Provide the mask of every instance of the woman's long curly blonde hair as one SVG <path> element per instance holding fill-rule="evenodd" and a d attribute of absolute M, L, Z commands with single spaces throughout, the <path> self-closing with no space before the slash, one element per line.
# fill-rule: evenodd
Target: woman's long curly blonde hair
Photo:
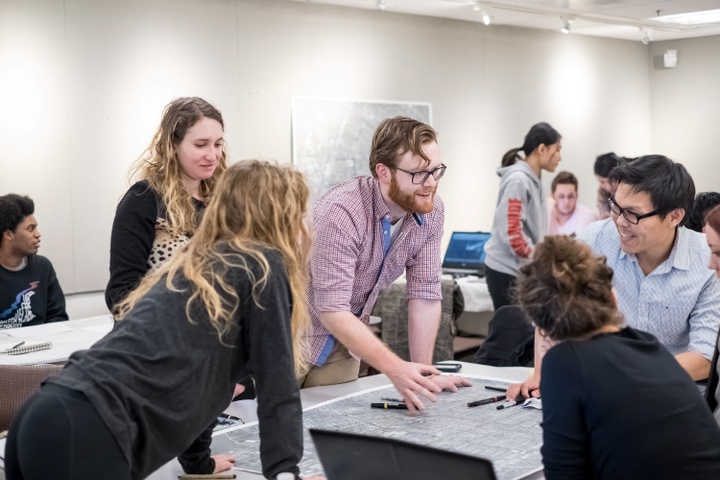
<path fill-rule="evenodd" d="M 175 149 L 183 140 L 188 130 L 204 117 L 218 121 L 224 130 L 224 123 L 221 113 L 205 100 L 197 97 L 182 97 L 174 100 L 165 107 L 160 124 L 149 146 L 131 168 L 129 176 L 131 181 L 146 180 L 149 184 L 161 197 L 167 213 L 167 218 L 174 233 L 185 234 L 192 234 L 196 227 L 196 211 L 191 196 L 185 188 L 181 167 Z M 212 177 L 201 181 L 199 193 L 206 204 L 212 196 L 219 178 L 227 168 L 227 156 L 224 147 L 222 155 Z"/>
<path fill-rule="evenodd" d="M 267 161 L 245 160 L 230 166 L 221 179 L 196 232 L 185 249 L 157 271 L 146 276 L 138 287 L 118 306 L 118 320 L 122 320 L 142 297 L 167 273 L 166 284 L 169 289 L 177 291 L 175 276 L 184 275 L 193 286 L 193 293 L 186 305 L 187 314 L 201 306 L 206 312 L 221 341 L 234 323 L 234 315 L 241 301 L 233 287 L 226 282 L 224 273 L 231 268 L 243 268 L 251 278 L 253 299 L 259 308 L 258 295 L 267 284 L 269 266 L 262 249 L 274 249 L 282 255 L 290 284 L 293 306 L 291 319 L 293 353 L 296 377 L 306 374 L 307 364 L 303 359 L 307 345 L 303 334 L 310 324 L 306 299 L 307 273 L 306 267 L 311 241 L 304 219 L 309 190 L 302 174 L 288 166 L 281 166 Z M 262 276 L 256 277 L 250 269 L 247 257 L 253 258 L 261 267 Z"/>

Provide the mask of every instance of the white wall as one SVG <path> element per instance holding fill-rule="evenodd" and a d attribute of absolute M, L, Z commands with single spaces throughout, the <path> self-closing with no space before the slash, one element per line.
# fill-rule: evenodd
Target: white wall
<path fill-rule="evenodd" d="M 662 42 L 651 44 L 650 52 L 652 63 L 650 78 L 652 149 L 669 156 L 687 167 L 695 180 L 697 191 L 720 191 L 720 78 L 720 36 Z M 675 68 L 667 69 L 663 67 L 662 58 L 664 52 L 670 49 L 677 50 L 678 62 Z"/>
<path fill-rule="evenodd" d="M 666 86 L 653 66 L 654 45 L 522 29 L 276 0 L 0 0 L 0 192 L 26 193 L 36 199 L 37 215 L 44 238 L 41 253 L 52 259 L 66 293 L 103 289 L 107 278 L 110 227 L 117 202 L 127 187 L 127 169 L 146 147 L 158 123 L 163 105 L 179 95 L 202 95 L 224 112 L 230 161 L 259 156 L 291 162 L 291 97 L 298 96 L 432 102 L 434 127 L 438 130 L 443 159 L 450 168 L 439 189 L 446 203 L 446 238 L 452 230 L 489 229 L 499 182 L 494 172 L 505 150 L 519 145 L 531 124 L 547 120 L 565 136 L 561 168 L 574 171 L 581 181 L 581 200 L 592 205 L 595 187 L 591 166 L 597 154 L 612 150 L 625 155 L 638 155 L 661 147 L 684 163 L 709 186 L 717 189 L 719 173 L 682 138 L 670 145 L 655 99 L 668 91 L 695 89 L 700 75 L 707 86 L 719 84 L 717 39 L 713 48 L 695 46 L 705 39 L 682 42 L 701 61 L 716 61 L 715 70 L 694 69 L 692 75 L 679 75 L 690 54 L 680 53 L 678 78 Z M 706 134 L 711 127 L 697 124 L 715 114 L 694 92 L 692 109 L 674 128 Z"/>

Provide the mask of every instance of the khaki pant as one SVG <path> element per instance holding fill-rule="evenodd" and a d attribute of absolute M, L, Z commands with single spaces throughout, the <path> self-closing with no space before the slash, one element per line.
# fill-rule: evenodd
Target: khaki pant
<path fill-rule="evenodd" d="M 336 340 L 332 351 L 322 366 L 313 366 L 304 378 L 299 383 L 303 389 L 317 386 L 332 385 L 349 382 L 357 379 L 359 372 L 360 362 L 351 355 L 346 347 Z"/>

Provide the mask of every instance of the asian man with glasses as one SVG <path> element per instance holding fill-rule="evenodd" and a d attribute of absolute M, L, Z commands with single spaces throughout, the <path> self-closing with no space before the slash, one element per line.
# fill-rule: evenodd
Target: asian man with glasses
<path fill-rule="evenodd" d="M 614 271 L 613 282 L 618 308 L 628 326 L 651 333 L 666 347 L 694 380 L 702 380 L 708 377 L 716 337 L 720 323 L 720 283 L 712 271 L 706 267 L 710 252 L 702 234 L 689 230 L 683 226 L 694 201 L 695 187 L 692 178 L 682 165 L 660 155 L 647 155 L 617 167 L 610 174 L 610 181 L 617 185 L 616 194 L 609 199 L 611 218 L 592 224 L 578 234 L 578 238 L 589 244 L 596 254 L 605 256 L 608 264 Z M 522 391 L 536 388 L 540 384 L 523 385 Z"/>
<path fill-rule="evenodd" d="M 308 335 L 312 368 L 302 382 L 303 388 L 348 382 L 358 377 L 360 358 L 388 376 L 412 410 L 424 408 L 420 396 L 431 399 L 444 388 L 457 390 L 456 385 L 466 385 L 468 381 L 456 376 L 436 376 L 440 373 L 430 365 L 441 313 L 441 269 L 440 244 L 443 232 L 444 206 L 436 191 L 447 167 L 442 163 L 435 132 L 432 127 L 407 117 L 396 117 L 382 121 L 376 130 L 372 141 L 369 165 L 372 176 L 357 177 L 336 186 L 318 199 L 313 210 L 314 243 L 310 261 L 309 309 L 312 320 L 312 330 Z M 387 348 L 366 326 L 379 293 L 399 277 L 406 270 L 407 284 L 410 362 L 405 362 Z"/>

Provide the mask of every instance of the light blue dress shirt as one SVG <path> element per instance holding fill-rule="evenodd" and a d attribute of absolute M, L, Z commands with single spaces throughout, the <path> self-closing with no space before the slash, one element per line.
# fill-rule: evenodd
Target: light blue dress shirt
<path fill-rule="evenodd" d="M 714 349 L 714 344 L 720 323 L 720 283 L 713 272 L 707 266 L 710 253 L 704 235 L 682 227 L 678 228 L 675 244 L 668 259 L 646 276 L 640 267 L 635 254 L 627 254 L 621 250 L 618 231 L 612 219 L 592 223 L 580 232 L 577 238 L 589 244 L 596 254 L 603 255 L 607 258 L 607 263 L 614 271 L 613 283 L 618 301 L 618 307 L 627 325 L 653 334 L 674 355 L 687 351 L 696 351 L 711 360 Z"/>

